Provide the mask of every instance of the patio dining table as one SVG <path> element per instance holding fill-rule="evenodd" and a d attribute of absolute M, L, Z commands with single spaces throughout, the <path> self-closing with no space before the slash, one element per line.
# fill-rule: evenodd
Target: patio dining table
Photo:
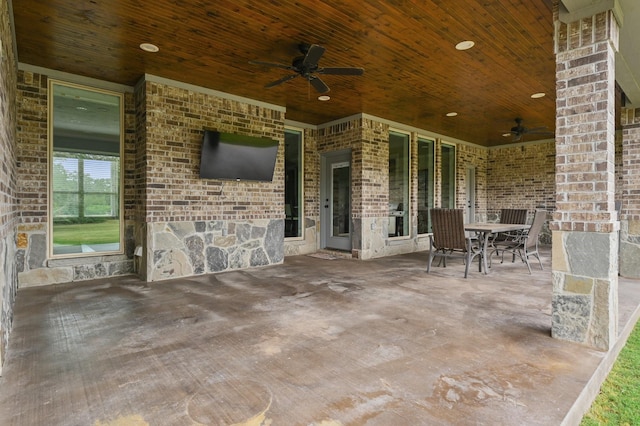
<path fill-rule="evenodd" d="M 471 223 L 465 224 L 465 231 L 474 232 L 478 234 L 479 238 L 481 253 L 481 260 L 479 263 L 479 271 L 482 272 L 483 268 L 486 275 L 488 271 L 487 259 L 488 255 L 489 239 L 492 234 L 525 230 L 530 228 L 530 225 L 524 224 L 487 223 L 481 223 Z"/>

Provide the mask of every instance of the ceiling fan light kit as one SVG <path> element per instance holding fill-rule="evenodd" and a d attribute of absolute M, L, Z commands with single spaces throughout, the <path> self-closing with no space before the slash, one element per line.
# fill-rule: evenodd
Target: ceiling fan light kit
<path fill-rule="evenodd" d="M 320 67 L 318 63 L 325 51 L 324 47 L 314 44 L 300 43 L 298 47 L 302 55 L 294 58 L 291 65 L 260 61 L 250 61 L 251 64 L 284 69 L 292 72 L 295 74 L 290 74 L 265 85 L 265 88 L 271 88 L 279 85 L 300 76 L 307 80 L 312 87 L 320 94 L 328 93 L 330 89 L 318 75 L 362 75 L 365 69 L 358 67 Z"/>

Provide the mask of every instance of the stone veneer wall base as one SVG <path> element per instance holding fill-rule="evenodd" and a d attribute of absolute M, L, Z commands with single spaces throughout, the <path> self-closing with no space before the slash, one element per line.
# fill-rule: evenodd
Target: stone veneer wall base
<path fill-rule="evenodd" d="M 269 265 L 282 263 L 284 258 L 284 219 L 258 219 L 254 220 L 225 221 L 165 222 L 150 223 L 147 227 L 147 281 L 154 281 Z"/>

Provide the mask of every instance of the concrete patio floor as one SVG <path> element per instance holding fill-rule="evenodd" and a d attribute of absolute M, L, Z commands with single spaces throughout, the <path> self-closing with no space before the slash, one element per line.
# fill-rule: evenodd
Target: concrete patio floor
<path fill-rule="evenodd" d="M 368 261 L 289 256 L 282 265 L 151 283 L 125 277 L 23 289 L 17 295 L 14 327 L 0 384 L 0 424 L 5 425 L 457 425 L 544 425 L 575 424 L 613 361 L 618 348 L 608 354 L 550 337 L 552 291 L 549 250 L 543 251 L 544 272 L 535 265 L 531 276 L 522 263 L 495 264 L 487 276 L 473 269 L 465 280 L 460 260 L 426 274 L 426 253 L 415 253 Z M 621 346 L 637 317 L 640 300 L 640 281 L 619 280 Z"/>

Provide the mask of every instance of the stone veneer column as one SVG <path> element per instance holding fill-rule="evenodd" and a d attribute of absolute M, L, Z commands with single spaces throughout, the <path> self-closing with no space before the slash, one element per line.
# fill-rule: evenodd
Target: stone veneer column
<path fill-rule="evenodd" d="M 618 305 L 618 225 L 614 202 L 615 192 L 615 61 L 614 56 L 618 40 L 618 25 L 611 10 L 570 23 L 560 23 L 556 14 L 556 71 L 557 93 L 556 148 L 556 186 L 557 208 L 550 226 L 553 242 L 552 265 L 553 272 L 552 337 L 582 343 L 601 350 L 611 349 L 617 337 Z"/>
<path fill-rule="evenodd" d="M 625 277 L 640 278 L 640 164 L 637 160 L 640 156 L 640 109 L 629 109 L 623 111 L 622 118 L 623 131 L 622 150 L 622 207 L 620 249 L 620 275 Z"/>

